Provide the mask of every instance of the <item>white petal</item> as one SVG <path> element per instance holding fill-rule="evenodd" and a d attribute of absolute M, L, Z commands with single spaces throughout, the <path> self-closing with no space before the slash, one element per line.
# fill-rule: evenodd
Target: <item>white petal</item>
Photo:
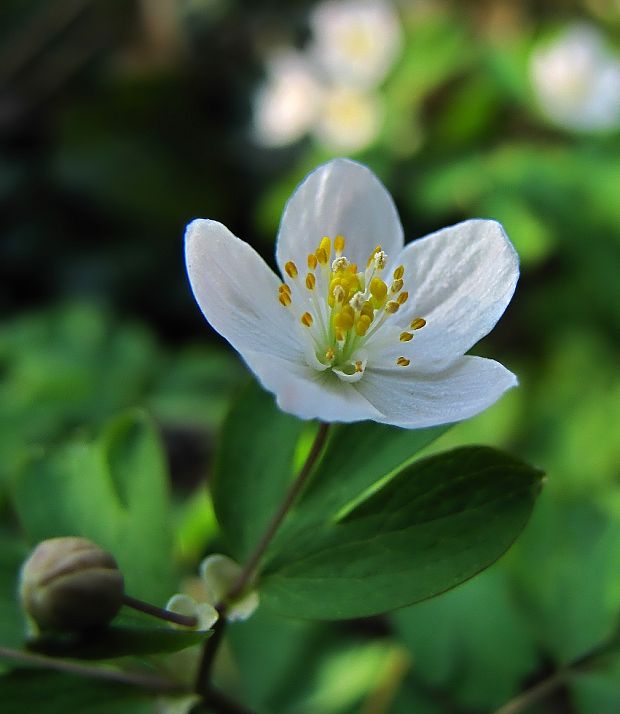
<path fill-rule="evenodd" d="M 216 221 L 197 219 L 188 225 L 185 238 L 185 253 L 188 274 L 194 295 L 208 322 L 237 349 L 253 369 L 247 353 L 257 351 L 270 355 L 298 359 L 301 352 L 301 346 L 295 337 L 292 313 L 278 302 L 279 280 L 253 248 L 233 235 L 226 227 Z"/>
<path fill-rule="evenodd" d="M 227 594 L 235 585 L 242 573 L 241 567 L 229 557 L 219 554 L 214 554 L 204 559 L 200 565 L 199 569 L 208 602 L 214 605 L 223 602 Z M 254 612 L 259 604 L 259 597 L 257 591 L 252 591 L 228 605 L 226 619 L 230 621 L 242 621 L 248 619 Z"/>
<path fill-rule="evenodd" d="M 303 419 L 320 419 L 327 422 L 351 422 L 369 419 L 379 419 L 382 415 L 355 389 L 360 384 L 353 385 L 339 379 L 331 370 L 320 372 L 300 363 L 294 363 L 261 355 L 252 355 L 252 362 L 255 370 L 265 388 L 274 393 L 279 407 L 284 411 Z"/>
<path fill-rule="evenodd" d="M 474 416 L 489 407 L 508 389 L 518 384 L 515 375 L 495 361 L 478 357 L 466 356 L 459 359 L 447 370 L 441 373 L 425 374 L 414 372 L 412 367 L 396 367 L 384 370 L 367 369 L 363 380 L 356 387 L 383 415 L 378 421 L 406 428 L 419 428 L 459 421 Z"/>
<path fill-rule="evenodd" d="M 518 256 L 499 223 L 489 220 L 469 220 L 441 230 L 406 246 L 399 259 L 405 265 L 405 288 L 411 297 L 398 314 L 398 322 L 405 330 L 412 318 L 423 317 L 427 322 L 426 326 L 416 332 L 411 344 L 416 368 L 423 371 L 436 371 L 444 369 L 469 349 L 492 329 L 504 311 L 514 292 L 519 274 Z"/>
<path fill-rule="evenodd" d="M 197 618 L 197 624 L 196 629 L 201 630 L 207 630 L 211 628 L 219 618 L 219 613 L 210 603 L 199 603 L 189 596 L 184 594 L 176 594 L 171 597 L 166 606 L 166 609 L 178 614 Z M 183 626 L 178 626 L 182 629 Z"/>
<path fill-rule="evenodd" d="M 276 257 L 281 270 L 287 261 L 292 260 L 297 263 L 299 269 L 304 271 L 308 254 L 314 252 L 323 236 L 328 236 L 333 240 L 336 235 L 344 235 L 346 242 L 344 254 L 352 261 L 364 267 L 371 251 L 380 243 L 390 258 L 401 251 L 403 243 L 403 231 L 395 206 L 390 195 L 380 181 L 366 166 L 347 159 L 335 159 L 319 167 L 309 174 L 297 188 L 286 205 L 282 218 L 277 242 Z"/>

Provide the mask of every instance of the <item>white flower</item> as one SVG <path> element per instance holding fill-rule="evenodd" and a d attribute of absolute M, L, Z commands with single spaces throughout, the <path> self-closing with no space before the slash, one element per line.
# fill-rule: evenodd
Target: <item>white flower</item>
<path fill-rule="evenodd" d="M 316 6 L 311 15 L 310 22 L 313 37 L 309 52 L 334 82 L 362 87 L 374 87 L 383 80 L 393 64 L 402 47 L 402 32 L 400 23 L 391 3 L 379 0 L 328 0 Z"/>
<path fill-rule="evenodd" d="M 256 140 L 263 145 L 271 147 L 285 146 L 298 140 L 314 125 L 321 108 L 322 87 L 317 77 L 314 69 L 304 56 L 291 50 L 279 50 L 271 56 L 267 64 L 267 76 L 265 81 L 259 88 L 254 98 L 253 129 Z"/>
<path fill-rule="evenodd" d="M 548 45 L 537 50 L 532 54 L 531 65 L 532 81 L 542 110 L 555 122 L 571 129 L 590 131 L 610 129 L 620 124 L 620 60 L 609 51 L 600 33 L 595 27 L 584 24 L 577 24 L 567 28 Z"/>
<path fill-rule="evenodd" d="M 242 569 L 237 563 L 227 556 L 219 554 L 215 554 L 203 559 L 199 569 L 206 601 L 214 605 L 225 601 L 227 595 L 235 585 L 241 575 Z M 244 621 L 252 615 L 258 606 L 259 598 L 257 591 L 250 591 L 234 601 L 229 603 L 226 609 L 226 619 L 230 621 Z"/>
<path fill-rule="evenodd" d="M 166 609 L 178 614 L 196 618 L 197 622 L 196 629 L 205 631 L 211 628 L 219 618 L 219 614 L 211 602 L 198 602 L 188 595 L 180 593 L 172 596 L 167 603 Z M 178 626 L 182 629 L 187 629 L 183 626 Z"/>
<path fill-rule="evenodd" d="M 336 151 L 353 152 L 361 150 L 371 144 L 376 137 L 382 124 L 384 115 L 383 107 L 376 95 L 341 86 L 336 86 L 325 90 L 323 97 L 323 105 L 314 127 L 314 134 L 324 146 Z"/>
<path fill-rule="evenodd" d="M 336 159 L 317 168 L 300 184 L 285 208 L 277 241 L 276 259 L 284 280 L 280 280 L 253 249 L 216 221 L 197 219 L 187 227 L 185 248 L 188 272 L 194 295 L 209 323 L 237 349 L 264 386 L 275 394 L 280 408 L 301 418 L 348 422 L 369 419 L 412 429 L 465 419 L 487 408 L 517 382 L 515 376 L 495 361 L 463 354 L 493 328 L 510 300 L 518 278 L 518 256 L 498 222 L 472 219 L 403 246 L 403 231 L 390 194 L 367 167 L 346 159 Z"/>

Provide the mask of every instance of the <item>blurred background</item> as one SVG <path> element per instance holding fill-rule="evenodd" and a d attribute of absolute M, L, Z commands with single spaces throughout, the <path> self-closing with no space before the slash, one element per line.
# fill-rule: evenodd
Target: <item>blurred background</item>
<path fill-rule="evenodd" d="M 334 0 L 329 2 L 252 0 L 2 0 L 0 13 L 0 485 L 1 536 L 15 526 L 4 489 L 30 449 L 57 443 L 74 433 L 95 434 L 106 419 L 128 406 L 146 406 L 156 417 L 165 437 L 177 501 L 176 546 L 179 563 L 189 572 L 218 534 L 201 480 L 208 471 L 213 441 L 232 396 L 248 376 L 237 358 L 204 322 L 187 286 L 182 253 L 183 226 L 194 217 L 216 218 L 257 248 L 271 265 L 280 211 L 297 182 L 318 163 L 343 154 L 365 162 L 380 176 L 395 198 L 409 240 L 470 216 L 501 220 L 521 256 L 522 274 L 515 298 L 497 328 L 474 351 L 498 359 L 519 376 L 521 386 L 480 417 L 451 429 L 432 449 L 467 443 L 496 444 L 547 470 L 547 484 L 525 534 L 501 562 L 479 577 L 443 596 L 382 619 L 337 625 L 291 624 L 263 613 L 232 632 L 231 665 L 248 700 L 264 712 L 473 714 L 490 712 L 605 643 L 617 628 L 620 600 L 620 0 L 469 0 Z M 601 714 L 620 711 L 620 658 L 612 654 L 569 669 L 546 699 L 515 711 Z"/>

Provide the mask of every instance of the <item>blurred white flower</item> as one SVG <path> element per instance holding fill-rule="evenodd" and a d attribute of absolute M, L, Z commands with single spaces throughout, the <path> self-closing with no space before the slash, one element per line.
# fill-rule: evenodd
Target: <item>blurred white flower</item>
<path fill-rule="evenodd" d="M 577 24 L 566 28 L 552 42 L 534 51 L 531 60 L 531 76 L 540 107 L 551 120 L 570 129 L 588 131 L 611 129 L 620 124 L 620 59 L 609 50 L 601 34 L 593 25 Z"/>
<path fill-rule="evenodd" d="M 216 221 L 197 219 L 187 227 L 185 246 L 187 269 L 194 295 L 207 321 L 237 349 L 265 388 L 273 392 L 281 409 L 304 419 L 318 418 L 327 422 L 351 422 L 369 419 L 406 428 L 418 428 L 463 420 L 486 409 L 517 381 L 499 362 L 463 354 L 492 329 L 512 297 L 519 274 L 517 254 L 499 224 L 489 220 L 468 220 L 404 246 L 402 227 L 390 194 L 367 167 L 346 159 L 336 159 L 317 168 L 301 183 L 285 207 L 277 241 L 276 259 L 283 279 L 279 279 L 253 249 Z"/>
<path fill-rule="evenodd" d="M 296 141 L 306 134 L 314 124 L 321 107 L 322 87 L 311 64 L 303 55 L 292 50 L 279 50 L 268 60 L 266 78 L 254 97 L 254 134 L 257 141 L 264 146 L 273 147 L 285 146 Z"/>
<path fill-rule="evenodd" d="M 238 564 L 226 555 L 215 554 L 203 559 L 199 569 L 206 602 L 216 605 L 225 601 L 227 594 L 233 589 L 241 574 L 242 570 Z M 252 615 L 258 606 L 259 598 L 257 591 L 250 591 L 227 605 L 226 612 L 226 619 L 230 621 L 244 621 Z"/>
<path fill-rule="evenodd" d="M 346 153 L 358 151 L 371 144 L 377 136 L 381 127 L 384 116 L 383 106 L 378 96 L 373 93 L 365 92 L 342 86 L 335 86 L 324 92 L 322 109 L 318 117 L 313 130 L 314 134 L 324 146 L 334 151 Z"/>
<path fill-rule="evenodd" d="M 310 20 L 312 39 L 309 51 L 332 81 L 360 87 L 374 87 L 383 80 L 392 66 L 402 47 L 402 29 L 396 13 L 391 3 L 384 0 L 328 0 L 317 5 L 312 12 Z"/>

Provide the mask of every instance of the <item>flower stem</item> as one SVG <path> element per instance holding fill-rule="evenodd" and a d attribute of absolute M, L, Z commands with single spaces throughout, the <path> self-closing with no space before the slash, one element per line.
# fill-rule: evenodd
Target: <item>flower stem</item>
<path fill-rule="evenodd" d="M 302 467 L 286 493 L 278 509 L 270 521 L 259 542 L 243 567 L 238 579 L 227 595 L 227 600 L 233 600 L 242 594 L 255 575 L 257 566 L 287 514 L 300 494 L 324 446 L 330 424 L 321 422 L 310 450 Z M 226 623 L 226 603 L 220 603 L 217 607 L 220 617 L 213 629 L 213 634 L 205 644 L 195 686 L 195 691 L 204 697 L 211 691 L 209 682 L 211 669 L 220 643 L 222 639 Z"/>
<path fill-rule="evenodd" d="M 123 597 L 123 603 L 127 606 L 155 617 L 172 623 L 188 627 L 195 627 L 198 623 L 197 619 L 192 616 L 187 616 L 170 611 L 153 605 L 125 594 Z"/>
<path fill-rule="evenodd" d="M 226 597 L 230 600 L 234 600 L 242 593 L 255 574 L 256 568 L 291 507 L 292 507 L 303 488 L 323 448 L 329 428 L 329 424 L 321 422 L 308 455 L 299 473 L 289 488 L 279 508 L 272 518 L 259 542 L 245 564 L 237 581 Z"/>

